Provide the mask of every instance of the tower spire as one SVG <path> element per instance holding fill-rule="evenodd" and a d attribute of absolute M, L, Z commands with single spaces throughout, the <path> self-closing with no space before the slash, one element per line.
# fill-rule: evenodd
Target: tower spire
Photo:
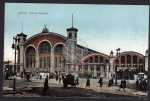
<path fill-rule="evenodd" d="M 72 29 L 73 27 L 73 13 L 72 15 Z"/>

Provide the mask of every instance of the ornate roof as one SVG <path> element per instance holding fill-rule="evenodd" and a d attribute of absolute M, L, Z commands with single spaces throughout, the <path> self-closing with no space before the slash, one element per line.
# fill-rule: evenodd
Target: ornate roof
<path fill-rule="evenodd" d="M 17 36 L 26 36 L 24 37 L 28 36 L 23 33 L 19 33 L 21 34 L 17 34 Z"/>
<path fill-rule="evenodd" d="M 72 27 L 65 30 L 70 31 L 76 31 L 77 32 L 79 30 L 73 27 Z"/>

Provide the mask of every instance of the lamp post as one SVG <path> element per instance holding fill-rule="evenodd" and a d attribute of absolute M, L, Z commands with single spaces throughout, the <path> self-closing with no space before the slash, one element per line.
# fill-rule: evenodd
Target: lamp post
<path fill-rule="evenodd" d="M 19 39 L 18 39 L 16 35 L 14 38 L 13 36 L 13 40 L 12 49 L 15 49 L 14 55 L 15 53 L 15 59 L 14 72 L 14 84 L 13 91 L 15 91 L 15 85 L 16 73 L 16 53 L 17 55 L 16 51 L 19 49 L 19 45 L 18 47 L 17 43 Z M 15 44 L 14 42 L 15 40 Z"/>
<path fill-rule="evenodd" d="M 116 79 L 115 84 L 117 84 L 117 65 L 119 64 L 118 61 L 115 69 Z M 120 52 L 120 48 L 119 48 L 115 50 L 117 51 L 116 55 L 117 53 L 117 60 L 118 58 L 118 57 L 120 54 L 119 50 Z"/>

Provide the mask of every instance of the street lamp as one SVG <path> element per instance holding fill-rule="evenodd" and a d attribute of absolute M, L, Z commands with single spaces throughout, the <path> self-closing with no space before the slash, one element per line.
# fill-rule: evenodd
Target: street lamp
<path fill-rule="evenodd" d="M 117 60 L 117 64 L 115 69 L 116 79 L 115 84 L 117 84 L 117 65 L 119 64 Z M 116 55 L 117 53 L 117 59 L 118 61 L 118 57 L 120 54 L 119 50 L 120 52 L 120 48 L 119 48 L 115 50 L 117 51 Z"/>
<path fill-rule="evenodd" d="M 11 48 L 14 49 L 15 49 L 14 55 L 15 53 L 15 59 L 14 72 L 14 84 L 13 91 L 15 91 L 15 85 L 16 73 L 16 53 L 17 55 L 16 50 L 20 49 L 19 48 L 19 45 L 18 47 L 17 42 L 19 41 L 19 37 L 18 39 L 17 36 L 13 37 L 13 43 Z M 15 45 L 14 43 L 15 40 Z"/>

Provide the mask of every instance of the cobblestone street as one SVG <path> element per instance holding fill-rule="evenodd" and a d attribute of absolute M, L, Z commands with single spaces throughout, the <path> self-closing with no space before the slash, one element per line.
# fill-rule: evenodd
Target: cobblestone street
<path fill-rule="evenodd" d="M 103 86 L 101 87 L 99 87 L 98 79 L 90 79 L 91 85 L 89 89 L 89 87 L 85 87 L 86 83 L 86 79 L 79 79 L 79 85 L 75 86 L 77 87 L 72 87 L 69 85 L 67 89 L 63 88 L 63 84 L 62 82 L 60 83 L 54 79 L 50 79 L 49 82 L 49 87 L 50 87 L 48 91 L 46 96 L 53 97 L 82 97 L 107 98 L 126 98 L 147 99 L 147 93 L 144 93 L 137 91 L 133 89 L 134 85 L 132 80 L 132 83 L 131 80 L 129 86 L 127 83 L 127 87 L 131 86 L 129 87 L 131 88 L 126 88 L 126 89 L 125 93 L 123 90 L 119 91 L 118 92 L 119 87 L 116 85 L 115 85 L 111 87 L 107 87 L 108 81 L 108 79 L 104 79 L 103 82 Z M 14 94 L 16 95 L 11 94 L 7 94 L 3 95 L 6 97 L 10 96 L 23 97 L 39 97 L 43 96 L 41 93 L 41 92 L 43 88 L 44 83 L 44 79 L 41 80 L 32 78 L 32 82 L 27 82 L 18 78 L 17 77 L 16 84 L 16 89 L 17 91 L 21 91 L 24 93 L 22 94 Z M 4 85 L 3 89 L 5 93 L 6 92 L 12 91 L 13 85 L 13 81 L 11 80 L 4 80 Z M 120 80 L 118 80 L 118 85 L 120 84 Z"/>

